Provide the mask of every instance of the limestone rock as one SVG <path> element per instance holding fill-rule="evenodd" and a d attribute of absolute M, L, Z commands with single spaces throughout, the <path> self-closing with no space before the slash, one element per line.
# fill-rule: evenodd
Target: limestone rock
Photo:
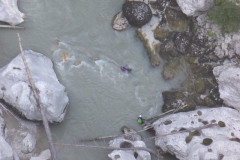
<path fill-rule="evenodd" d="M 35 85 L 39 93 L 40 99 L 42 105 L 45 110 L 46 116 L 49 122 L 61 122 L 64 118 L 66 112 L 66 108 L 69 100 L 65 91 L 65 87 L 61 84 L 59 82 L 55 73 L 53 69 L 53 65 L 50 59 L 43 55 L 39 53 L 30 50 L 26 50 L 25 53 L 26 60 L 30 69 Z M 41 115 L 39 110 L 36 105 L 36 102 L 31 89 L 28 78 L 22 59 L 20 55 L 19 55 L 8 64 L 0 69 L 0 99 L 2 99 L 25 117 L 30 120 L 41 120 Z"/>
<path fill-rule="evenodd" d="M 0 114 L 0 136 L 4 136 L 5 132 L 4 134 L 5 130 L 5 125 L 4 120 L 1 116 Z"/>
<path fill-rule="evenodd" d="M 23 19 L 25 15 L 21 12 L 19 10 L 17 4 L 17 0 L 0 0 L 0 13 L 1 11 L 0 17 L 0 21 L 8 23 L 12 25 L 17 25 L 23 22 L 24 21 Z"/>
<path fill-rule="evenodd" d="M 19 118 L 19 117 L 12 112 L 9 115 L 10 111 L 9 109 L 8 111 L 4 109 L 3 112 L 4 113 L 2 117 L 3 117 L 5 125 L 4 132 L 4 137 L 5 139 L 11 147 L 13 151 L 14 156 L 14 160 L 28 160 L 34 155 L 38 154 L 39 150 L 43 150 L 48 147 L 47 139 L 45 136 L 46 134 L 42 127 L 42 126 L 37 125 L 37 123 Z M 7 106 L 3 104 L 0 103 L 0 108 L 7 108 Z"/>
<path fill-rule="evenodd" d="M 29 160 L 50 160 L 51 156 L 50 150 L 48 149 L 43 151 L 42 151 L 39 156 L 35 157 L 31 157 L 31 159 Z"/>
<path fill-rule="evenodd" d="M 112 24 L 113 29 L 120 31 L 125 30 L 129 25 L 129 24 L 128 20 L 124 17 L 122 12 L 120 12 L 116 14 L 113 19 Z"/>
<path fill-rule="evenodd" d="M 179 52 L 183 54 L 187 54 L 188 52 L 189 47 L 191 42 L 191 37 L 188 35 L 184 33 L 176 33 L 175 37 L 174 38 L 174 43 L 176 47 L 176 48 Z"/>
<path fill-rule="evenodd" d="M 214 0 L 186 0 L 188 1 L 184 0 L 177 0 L 177 2 L 181 9 L 183 13 L 184 13 L 188 16 L 197 16 L 204 12 L 205 12 L 211 8 L 214 4 Z"/>
<path fill-rule="evenodd" d="M 26 154 L 29 153 L 30 153 L 35 149 L 36 141 L 36 137 L 35 139 L 34 135 L 28 133 L 25 137 L 22 142 L 23 146 L 21 151 Z"/>
<path fill-rule="evenodd" d="M 226 60 L 222 66 L 218 66 L 213 69 L 213 72 L 217 80 L 219 87 L 220 96 L 223 100 L 226 105 L 233 107 L 239 110 L 240 110 L 240 100 L 239 98 L 240 94 L 239 89 L 240 91 L 240 83 L 239 85 L 240 77 L 240 67 L 236 64 L 232 63 Z"/>
<path fill-rule="evenodd" d="M 199 109 L 194 111 L 184 112 L 169 115 L 163 118 L 159 119 L 152 124 L 156 132 L 156 136 L 161 135 L 167 134 L 182 130 L 187 130 L 193 128 L 201 127 L 210 124 L 216 124 L 216 126 L 211 127 L 200 130 L 192 130 L 188 132 L 183 132 L 170 135 L 166 136 L 161 136 L 155 140 L 155 144 L 161 148 L 164 152 L 168 152 L 176 157 L 181 160 L 198 160 L 202 159 L 207 160 L 219 160 L 240 159 L 239 148 L 240 150 L 240 144 L 238 141 L 240 137 L 239 128 L 240 130 L 240 114 L 237 110 L 225 107 L 220 107 L 216 108 L 209 108 Z"/>
<path fill-rule="evenodd" d="M 123 14 L 127 19 L 130 24 L 134 26 L 140 27 L 144 25 L 150 21 L 152 17 L 152 12 L 149 6 L 143 2 L 136 1 L 132 1 L 130 2 L 125 2 L 122 7 Z"/>
<path fill-rule="evenodd" d="M 122 148 L 142 147 L 146 147 L 145 143 L 139 138 L 141 138 L 137 133 L 137 132 L 132 129 L 127 127 L 123 127 L 123 132 L 128 135 L 124 137 L 115 138 L 109 142 L 109 146 L 113 147 Z M 140 150 L 135 151 L 131 150 L 114 150 L 107 156 L 113 160 L 151 160 L 151 156 L 149 152 Z"/>
<path fill-rule="evenodd" d="M 5 141 L 4 137 L 0 135 L 0 160 L 14 160 L 13 155 L 13 151 L 10 145 Z"/>
<path fill-rule="evenodd" d="M 13 151 L 11 147 L 6 141 L 4 137 L 5 133 L 5 125 L 4 120 L 1 116 L 0 114 L 0 160 L 13 160 Z"/>

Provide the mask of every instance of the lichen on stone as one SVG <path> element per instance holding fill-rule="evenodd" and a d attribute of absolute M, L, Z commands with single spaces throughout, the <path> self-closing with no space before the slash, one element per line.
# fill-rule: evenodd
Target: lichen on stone
<path fill-rule="evenodd" d="M 202 112 L 201 111 L 197 111 L 197 113 L 200 117 L 202 114 Z"/>
<path fill-rule="evenodd" d="M 220 127 L 225 127 L 226 126 L 224 122 L 223 121 L 219 121 L 218 124 Z"/>
<path fill-rule="evenodd" d="M 162 123 L 164 123 L 164 125 L 168 125 L 172 123 L 172 121 L 168 119 Z"/>
<path fill-rule="evenodd" d="M 210 145 L 213 141 L 211 138 L 205 138 L 204 140 L 203 138 L 202 144 L 206 146 Z"/>

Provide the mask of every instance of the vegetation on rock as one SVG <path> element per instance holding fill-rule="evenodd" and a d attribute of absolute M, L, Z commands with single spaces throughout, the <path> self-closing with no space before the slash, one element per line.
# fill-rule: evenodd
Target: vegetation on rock
<path fill-rule="evenodd" d="M 208 15 L 209 19 L 214 21 L 216 24 L 220 25 L 222 34 L 224 35 L 226 33 L 239 31 L 237 30 L 240 29 L 240 6 L 237 6 L 235 3 L 228 0 L 215 0 L 215 5 L 212 9 L 208 11 Z"/>

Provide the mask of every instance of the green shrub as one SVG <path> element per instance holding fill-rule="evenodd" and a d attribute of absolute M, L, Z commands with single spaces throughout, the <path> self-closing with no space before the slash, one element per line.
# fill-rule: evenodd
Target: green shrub
<path fill-rule="evenodd" d="M 240 27 L 240 6 L 238 6 L 232 2 L 227 0 L 215 0 L 215 6 L 210 10 L 207 13 L 210 20 L 213 20 L 216 24 L 220 25 L 222 34 L 224 35 L 225 33 L 234 32 L 238 31 L 238 30 Z"/>

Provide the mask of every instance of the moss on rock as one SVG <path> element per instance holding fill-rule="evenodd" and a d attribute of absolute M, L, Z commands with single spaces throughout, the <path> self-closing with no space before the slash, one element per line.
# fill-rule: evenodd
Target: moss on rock
<path fill-rule="evenodd" d="M 204 80 L 199 78 L 200 79 L 195 80 L 194 83 L 196 93 L 200 94 L 204 93 L 206 88 L 205 89 L 205 85 Z"/>
<path fill-rule="evenodd" d="M 165 64 L 163 68 L 162 75 L 165 80 L 169 80 L 175 77 L 179 70 L 179 63 L 178 59 L 173 59 L 175 60 L 172 60 Z"/>
<path fill-rule="evenodd" d="M 203 138 L 202 144 L 206 146 L 208 146 L 214 141 L 210 138 L 205 138 L 204 140 Z"/>
<path fill-rule="evenodd" d="M 154 31 L 154 37 L 159 40 L 161 41 L 165 39 L 166 39 L 171 36 L 171 32 L 167 29 L 163 27 L 159 24 Z"/>
<path fill-rule="evenodd" d="M 168 125 L 172 123 L 172 121 L 168 119 L 162 123 L 164 123 L 164 125 Z"/>
<path fill-rule="evenodd" d="M 225 127 L 226 126 L 224 122 L 223 121 L 219 121 L 218 124 L 220 127 Z"/>
<path fill-rule="evenodd" d="M 189 25 L 189 21 L 186 15 L 185 16 L 182 12 L 174 10 L 170 8 L 167 8 L 165 12 L 167 20 L 169 27 L 172 31 L 180 32 L 184 32 L 188 30 Z"/>

